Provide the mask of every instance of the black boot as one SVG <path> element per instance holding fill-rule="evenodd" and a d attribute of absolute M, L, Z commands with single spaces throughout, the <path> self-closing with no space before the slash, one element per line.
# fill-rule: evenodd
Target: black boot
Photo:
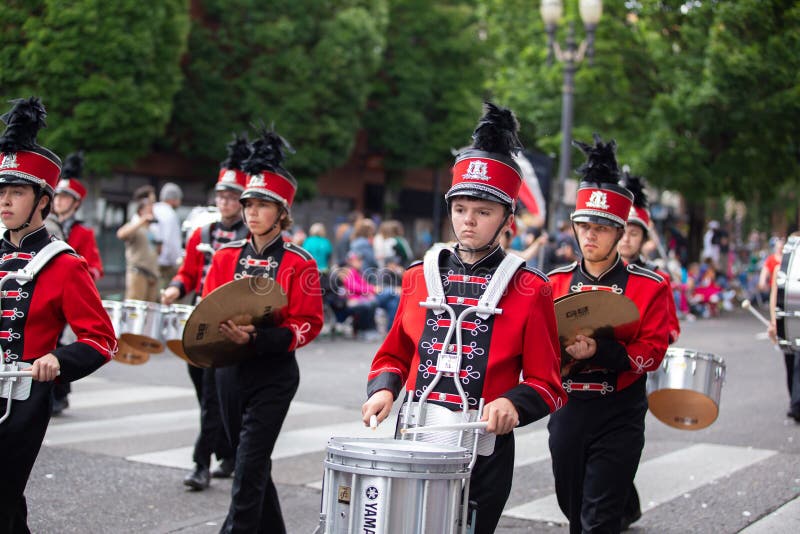
<path fill-rule="evenodd" d="M 196 464 L 195 470 L 183 480 L 183 484 L 195 491 L 201 491 L 209 487 L 210 481 L 209 468 L 197 465 Z"/>
<path fill-rule="evenodd" d="M 235 468 L 235 460 L 228 458 L 224 458 L 220 463 L 218 467 L 214 469 L 211 473 L 211 478 L 230 478 L 232 475 Z"/>

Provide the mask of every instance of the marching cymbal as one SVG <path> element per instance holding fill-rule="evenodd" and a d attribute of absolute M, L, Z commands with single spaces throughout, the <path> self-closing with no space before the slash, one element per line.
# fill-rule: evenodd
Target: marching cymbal
<path fill-rule="evenodd" d="M 140 365 L 146 363 L 150 358 L 150 354 L 144 351 L 139 350 L 129 345 L 124 339 L 118 339 L 118 351 L 113 358 L 117 362 L 130 365 Z"/>
<path fill-rule="evenodd" d="M 210 293 L 197 305 L 187 321 L 183 332 L 182 343 L 185 354 L 191 363 L 199 367 L 222 367 L 235 364 L 252 355 L 252 348 L 248 345 L 238 345 L 225 338 L 219 330 L 219 324 L 231 320 L 238 325 L 263 324 L 269 321 L 272 315 L 286 305 L 287 299 L 282 287 L 273 279 L 261 277 L 248 277 L 224 284 Z"/>
<path fill-rule="evenodd" d="M 631 299 L 623 295 L 603 290 L 593 290 L 573 293 L 560 298 L 555 301 L 555 309 L 559 336 L 562 346 L 566 346 L 574 342 L 576 335 L 581 334 L 588 336 L 603 337 L 612 337 L 625 340 L 635 333 L 640 319 L 638 309 Z"/>
<path fill-rule="evenodd" d="M 166 341 L 167 348 L 174 354 L 191 365 L 196 366 L 188 357 L 183 349 L 183 345 L 182 340 L 178 339 L 174 339 Z"/>

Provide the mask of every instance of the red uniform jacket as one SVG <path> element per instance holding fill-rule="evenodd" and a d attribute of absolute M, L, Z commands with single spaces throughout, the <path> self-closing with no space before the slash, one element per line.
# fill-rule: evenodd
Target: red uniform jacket
<path fill-rule="evenodd" d="M 668 327 L 670 323 L 667 300 L 672 298 L 666 282 L 658 275 L 634 264 L 628 265 L 618 256 L 615 264 L 598 279 L 584 271 L 580 261 L 549 272 L 556 297 L 583 290 L 589 286 L 621 293 L 632 300 L 639 310 L 640 320 L 637 331 L 628 339 L 597 338 L 597 353 L 586 361 L 588 367 L 575 366 L 564 379 L 564 387 L 570 395 L 583 398 L 611 394 L 625 388 L 644 376 L 646 372 L 655 371 L 660 365 L 668 347 Z"/>
<path fill-rule="evenodd" d="M 322 294 L 317 266 L 310 254 L 300 247 L 284 241 L 279 236 L 260 251 L 255 250 L 252 239 L 235 241 L 221 247 L 215 254 L 204 285 L 203 297 L 220 286 L 235 279 L 253 276 L 273 277 L 287 293 L 287 306 L 275 314 L 273 320 L 274 326 L 266 336 L 260 332 L 256 339 L 257 349 L 263 348 L 265 352 L 291 352 L 309 343 L 319 334 L 323 323 Z"/>
<path fill-rule="evenodd" d="M 522 268 L 517 270 L 497 306 L 504 312 L 486 319 L 470 314 L 462 324 L 463 344 L 460 378 L 471 408 L 477 408 L 478 399 L 483 397 L 487 403 L 501 396 L 510 399 L 519 413 L 521 425 L 535 421 L 560 408 L 567 399 L 560 382 L 560 358 L 551 286 L 544 274 Z M 440 316 L 420 305 L 428 296 L 422 263 L 411 267 L 404 275 L 401 298 L 394 323 L 372 363 L 367 390 L 368 396 L 382 389 L 389 389 L 396 398 L 403 387 L 415 392 L 414 398 L 418 399 L 435 375 L 438 354 L 450 323 L 447 313 Z M 458 314 L 481 297 L 504 255 L 499 247 L 471 267 L 463 264 L 453 250 L 445 249 L 439 257 L 440 274 L 447 301 Z M 461 409 L 462 403 L 451 377 L 443 377 L 427 400 L 455 410 Z"/>
<path fill-rule="evenodd" d="M 2 318 L 0 322 L 0 343 L 5 361 L 32 361 L 51 352 L 58 358 L 61 368 L 61 379 L 69 381 L 76 380 L 90 373 L 111 359 L 118 347 L 108 313 L 104 310 L 101 300 L 84 260 L 72 254 L 62 253 L 53 258 L 33 280 L 22 285 L 10 278 L 2 287 Z M 50 242 L 52 238 L 43 227 L 22 238 L 19 248 L 5 238 L 0 245 L 0 278 L 25 266 L 35 254 Z M 67 323 L 78 337 L 76 342 L 56 349 L 56 343 Z"/>
<path fill-rule="evenodd" d="M 102 260 L 98 248 L 94 233 L 92 229 L 84 225 L 79 221 L 76 220 L 70 224 L 67 220 L 61 225 L 64 230 L 66 241 L 75 251 L 79 255 L 85 259 L 90 273 L 95 281 L 100 279 L 104 275 Z"/>
<path fill-rule="evenodd" d="M 202 295 L 202 290 L 205 277 L 210 267 L 212 254 L 198 249 L 198 245 L 204 244 L 209 245 L 214 252 L 229 242 L 246 238 L 248 231 L 245 224 L 240 220 L 229 227 L 225 227 L 220 223 L 216 222 L 196 229 L 189 238 L 186 245 L 184 260 L 178 272 L 169 285 L 179 289 L 181 298 L 193 290 L 197 296 Z"/>
<path fill-rule="evenodd" d="M 663 278 L 668 285 L 670 298 L 668 300 L 668 304 L 669 326 L 668 330 L 669 338 L 669 343 L 672 344 L 678 340 L 680 333 L 680 325 L 672 289 L 671 278 L 669 274 L 657 268 L 653 265 L 644 261 L 640 257 L 639 261 L 635 262 L 638 265 L 654 272 Z"/>

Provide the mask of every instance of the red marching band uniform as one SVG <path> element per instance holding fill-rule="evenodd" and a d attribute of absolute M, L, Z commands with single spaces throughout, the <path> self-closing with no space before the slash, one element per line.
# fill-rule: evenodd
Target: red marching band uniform
<path fill-rule="evenodd" d="M 403 277 L 401 298 L 395 320 L 385 340 L 375 355 L 368 378 L 367 398 L 383 389 L 389 390 L 396 400 L 402 391 L 415 403 L 427 394 L 427 401 L 460 412 L 464 407 L 451 372 L 428 391 L 435 377 L 443 349 L 452 358 L 456 352 L 453 318 L 459 317 L 462 337 L 462 356 L 458 376 L 470 410 L 478 409 L 481 397 L 487 404 L 500 397 L 509 399 L 518 412 L 520 426 L 536 421 L 560 409 L 567 399 L 560 382 L 560 358 L 551 284 L 544 274 L 514 262 L 510 279 L 496 306 L 502 313 L 489 316 L 466 310 L 485 299 L 493 277 L 499 276 L 506 254 L 496 242 L 500 227 L 490 244 L 495 248 L 474 264 L 464 264 L 457 252 L 459 245 L 428 251 L 424 264 L 411 265 Z M 521 172 L 509 153 L 486 152 L 478 146 L 478 131 L 487 121 L 488 114 L 499 109 L 487 103 L 487 113 L 473 136 L 476 145 L 460 153 L 452 170 L 452 185 L 445 198 L 468 197 L 500 203 L 506 208 L 504 222 L 513 211 L 521 182 Z M 479 456 L 471 473 L 469 499 L 476 508 L 476 532 L 493 532 L 509 494 L 513 475 L 514 441 L 512 433 L 496 436 L 494 451 L 488 456 Z M 455 314 L 422 306 L 438 299 L 431 290 L 440 285 L 443 291 L 441 299 Z M 443 346 L 446 338 L 451 339 L 449 346 Z M 435 280 L 426 279 L 426 270 Z"/>
<path fill-rule="evenodd" d="M 272 277 L 287 294 L 287 305 L 273 315 L 271 325 L 257 328 L 257 335 L 250 341 L 252 356 L 236 365 L 217 369 L 216 375 L 223 420 L 229 438 L 236 451 L 236 466 L 232 488 L 232 502 L 221 532 L 285 532 L 277 491 L 271 477 L 271 454 L 290 404 L 299 384 L 299 370 L 294 351 L 310 343 L 319 333 L 323 323 L 323 310 L 318 268 L 311 255 L 301 248 L 283 240 L 279 231 L 277 237 L 256 251 L 254 237 L 229 243 L 215 253 L 203 290 L 204 297 L 218 287 L 230 281 L 248 277 Z M 253 143 L 253 153 L 243 165 L 247 178 L 247 186 L 240 201 L 244 207 L 248 199 L 258 199 L 278 204 L 280 214 L 288 215 L 297 187 L 295 179 L 281 165 L 284 140 L 272 132 L 262 131 L 262 137 Z M 280 227 L 278 219 L 272 229 Z"/>
<path fill-rule="evenodd" d="M 103 266 L 94 232 L 91 228 L 86 226 L 73 215 L 69 218 L 60 222 L 65 241 L 74 249 L 76 253 L 85 259 L 92 277 L 96 281 L 103 277 Z M 61 178 L 55 189 L 55 194 L 65 193 L 70 195 L 77 201 L 81 203 L 86 196 L 87 190 L 80 180 L 80 172 L 82 165 L 82 156 L 78 153 L 67 156 Z"/>
<path fill-rule="evenodd" d="M 27 267 L 45 247 L 55 239 L 41 226 L 23 237 L 16 247 L 10 240 L 10 230 L 6 231 L 0 245 L 0 276 L 3 280 L 1 305 L 0 340 L 4 364 L 15 362 L 23 366 L 51 353 L 55 355 L 60 365 L 60 380 L 74 381 L 89 374 L 110 360 L 117 350 L 115 335 L 108 314 L 104 309 L 86 262 L 75 254 L 68 251 L 60 253 L 51 259 L 30 282 L 22 282 L 13 277 L 16 272 Z M 8 417 L 0 425 L 0 457 L 4 461 L 3 481 L 0 485 L 0 531 L 27 532 L 24 490 L 50 420 L 52 382 L 33 381 L 28 399 L 14 401 Z M 34 114 L 38 116 L 39 125 L 43 125 L 45 112 L 38 99 L 16 100 L 14 109 L 2 118 L 9 127 L 0 141 L 0 189 L 5 185 L 30 185 L 38 195 L 48 195 L 52 201 L 61 166 L 61 160 L 49 150 L 35 143 L 35 134 L 26 141 L 12 139 L 21 130 L 31 127 L 24 122 Z M 78 337 L 76 342 L 56 348 L 58 339 L 67 323 Z M 6 413 L 7 402 L 4 397 L 0 402 L 0 413 Z"/>
<path fill-rule="evenodd" d="M 644 418 L 647 410 L 646 373 L 659 368 L 668 346 L 667 326 L 670 322 L 667 299 L 671 300 L 668 285 L 658 274 L 634 264 L 625 264 L 614 246 L 608 258 L 616 258 L 603 273 L 595 277 L 587 272 L 583 259 L 549 272 L 555 298 L 581 291 L 605 290 L 626 296 L 636 305 L 641 319 L 636 332 L 626 339 L 596 336 L 596 352 L 589 358 L 566 366 L 562 380 L 570 399 L 564 409 L 553 415 L 548 423 L 550 448 L 558 502 L 570 525 L 570 532 L 618 532 L 626 527 L 623 516 L 644 443 Z M 614 154 L 615 142 L 603 143 L 595 135 L 595 146 L 576 143 L 589 157 L 580 171 L 586 173 L 577 193 L 576 208 L 571 217 L 573 224 L 588 223 L 612 227 L 621 233 L 631 209 L 633 194 L 617 183 L 619 172 Z M 628 521 L 639 519 L 634 515 Z"/>

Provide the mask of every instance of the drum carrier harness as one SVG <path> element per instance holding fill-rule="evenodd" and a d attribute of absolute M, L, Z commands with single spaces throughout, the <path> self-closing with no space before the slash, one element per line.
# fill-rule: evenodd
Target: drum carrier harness
<path fill-rule="evenodd" d="M 6 363 L 4 354 L 0 363 L 0 398 L 6 399 L 6 409 L 0 420 L 0 424 L 10 416 L 12 400 L 25 401 L 29 396 L 32 383 L 31 370 L 32 364 L 22 361 Z M 2 287 L 9 280 L 15 280 L 22 286 L 34 279 L 40 272 L 54 257 L 63 252 L 75 252 L 65 241 L 52 241 L 38 252 L 24 267 L 16 271 L 7 273 L 0 281 L 0 294 L 3 294 Z M 0 299 L 0 309 L 2 309 L 2 299 Z"/>

